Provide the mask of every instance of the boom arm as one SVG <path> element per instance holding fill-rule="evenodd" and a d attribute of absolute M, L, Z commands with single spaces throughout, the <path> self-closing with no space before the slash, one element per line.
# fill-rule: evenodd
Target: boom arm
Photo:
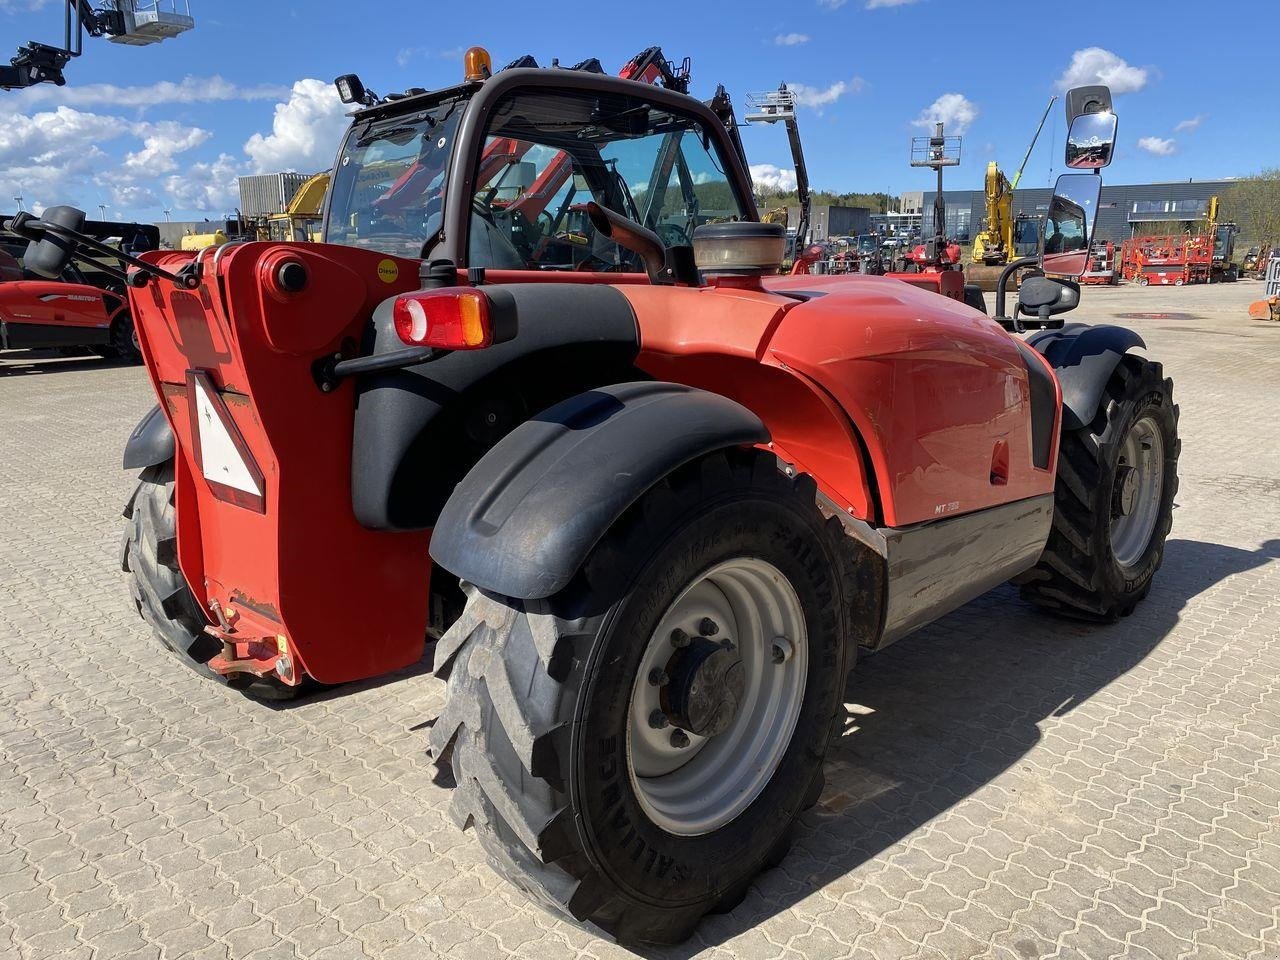
<path fill-rule="evenodd" d="M 125 38 L 126 43 L 152 43 L 191 28 L 195 22 L 188 16 L 162 14 L 167 18 L 164 29 L 160 33 L 131 31 L 135 13 L 133 5 L 122 0 L 115 0 L 106 7 L 96 9 L 86 0 L 67 0 L 64 15 L 64 43 L 61 48 L 33 40 L 19 48 L 17 55 L 11 59 L 9 67 L 0 67 L 0 89 L 18 89 L 45 82 L 61 86 L 66 82 L 62 70 L 71 59 L 81 55 L 83 34 L 93 37 Z"/>

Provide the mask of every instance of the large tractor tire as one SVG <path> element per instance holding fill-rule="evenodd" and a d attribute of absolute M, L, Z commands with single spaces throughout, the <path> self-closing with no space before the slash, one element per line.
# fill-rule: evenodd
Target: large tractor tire
<path fill-rule="evenodd" d="M 170 461 L 143 469 L 139 483 L 124 509 L 125 529 L 121 553 L 121 567 L 129 577 L 129 591 L 140 616 L 152 628 L 155 638 L 166 651 L 200 675 L 235 688 L 258 699 L 279 700 L 293 698 L 303 688 L 289 686 L 274 679 L 239 676 L 228 679 L 206 665 L 222 649 L 218 640 L 204 632 L 207 620 L 178 567 L 176 521 L 174 505 L 174 463 Z"/>
<path fill-rule="evenodd" d="M 839 521 L 825 521 L 815 507 L 812 480 L 784 477 L 772 457 L 738 451 L 713 455 L 655 486 L 609 531 L 567 588 L 547 600 L 523 602 L 470 588 L 463 616 L 437 644 L 436 669 L 449 685 L 444 709 L 431 730 L 431 748 L 444 782 L 455 781 L 452 811 L 461 828 L 473 827 L 494 869 L 555 912 L 595 924 L 622 943 L 673 943 L 687 938 L 705 913 L 732 909 L 756 875 L 785 856 L 799 814 L 816 802 L 824 783 L 821 765 L 838 718 L 854 647 L 843 636 L 851 590 L 843 584 Z"/>
<path fill-rule="evenodd" d="M 1161 365 L 1130 354 L 1121 360 L 1107 384 L 1098 413 L 1088 427 L 1063 433 L 1059 455 L 1053 526 L 1045 550 L 1036 568 L 1018 578 L 1023 596 L 1034 603 L 1072 617 L 1110 622 L 1129 614 L 1146 595 L 1162 560 L 1165 541 L 1171 528 L 1173 503 L 1178 487 L 1177 463 L 1180 451 L 1177 405 L 1173 401 L 1171 380 L 1164 377 Z"/>

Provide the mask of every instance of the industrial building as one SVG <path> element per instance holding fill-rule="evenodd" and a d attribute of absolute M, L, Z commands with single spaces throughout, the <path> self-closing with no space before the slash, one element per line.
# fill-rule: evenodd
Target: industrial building
<path fill-rule="evenodd" d="M 870 232 L 872 217 L 869 208 L 815 203 L 811 205 L 810 218 L 809 241 L 814 242 L 824 241 L 835 237 L 854 236 Z M 788 229 L 794 231 L 797 227 L 800 217 L 800 207 L 796 205 L 788 206 Z"/>
<path fill-rule="evenodd" d="M 1235 181 L 1230 180 L 1207 180 L 1160 183 L 1109 185 L 1104 180 L 1095 235 L 1098 239 L 1120 241 L 1136 234 L 1152 232 L 1155 224 L 1162 225 L 1154 232 L 1169 233 L 1191 228 L 1203 219 L 1209 198 L 1213 196 L 1225 197 Z M 970 242 L 982 226 L 985 215 L 985 195 L 983 190 L 944 190 L 947 235 L 963 243 Z M 1013 214 L 1043 215 L 1048 206 L 1052 191 L 1049 187 L 1015 190 L 1013 205 Z M 930 224 L 935 192 L 926 190 L 923 195 L 924 219 Z"/>

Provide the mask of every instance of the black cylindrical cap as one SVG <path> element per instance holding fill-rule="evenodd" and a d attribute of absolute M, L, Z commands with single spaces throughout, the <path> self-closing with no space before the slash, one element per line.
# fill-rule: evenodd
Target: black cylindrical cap
<path fill-rule="evenodd" d="M 276 279 L 281 290 L 290 293 L 298 293 L 305 289 L 309 278 L 307 270 L 302 262 L 294 260 L 288 260 L 278 267 Z"/>

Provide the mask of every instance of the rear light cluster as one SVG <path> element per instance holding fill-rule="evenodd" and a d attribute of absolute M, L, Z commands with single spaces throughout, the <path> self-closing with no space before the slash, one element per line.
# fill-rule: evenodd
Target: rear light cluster
<path fill-rule="evenodd" d="M 413 292 L 399 296 L 394 303 L 393 318 L 398 337 L 407 345 L 452 350 L 472 350 L 491 346 L 494 341 L 489 300 L 485 294 L 473 288 L 455 288 Z"/>

